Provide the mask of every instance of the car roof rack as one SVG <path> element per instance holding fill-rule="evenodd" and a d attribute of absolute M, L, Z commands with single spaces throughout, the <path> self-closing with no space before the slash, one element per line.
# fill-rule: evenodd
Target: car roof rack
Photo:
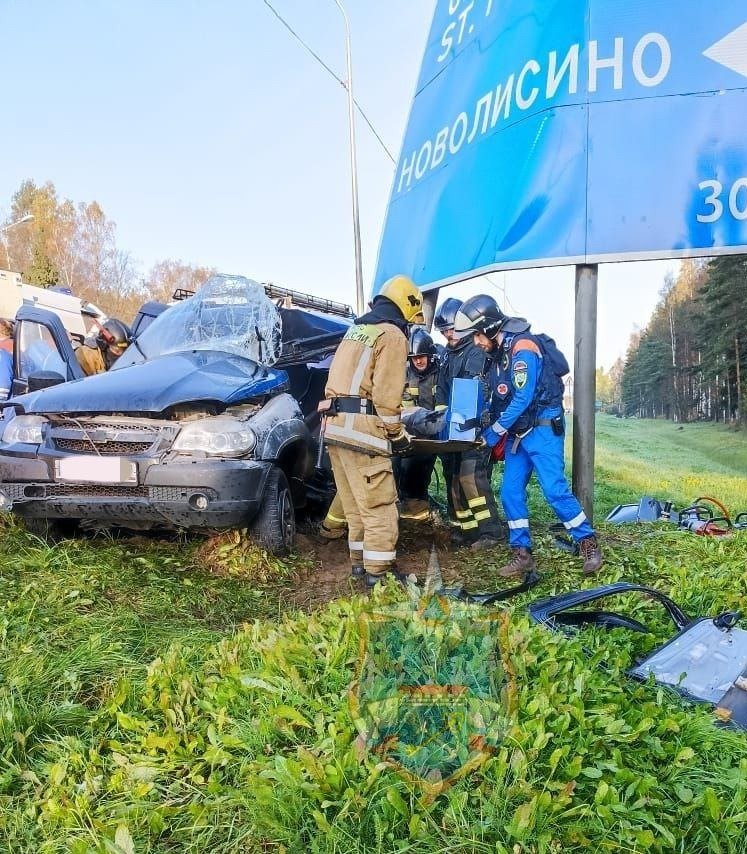
<path fill-rule="evenodd" d="M 271 283 L 262 283 L 266 294 L 271 299 L 279 301 L 284 308 L 300 308 L 316 310 L 346 318 L 353 318 L 355 314 L 351 306 L 344 303 L 334 301 L 280 286 Z M 184 288 L 177 288 L 172 295 L 172 300 L 181 301 L 194 296 L 195 291 Z"/>
<path fill-rule="evenodd" d="M 282 307 L 289 308 L 295 307 L 316 310 L 346 318 L 355 317 L 352 307 L 346 304 L 300 292 L 270 283 L 264 283 L 265 292 L 269 298 L 282 301 Z"/>

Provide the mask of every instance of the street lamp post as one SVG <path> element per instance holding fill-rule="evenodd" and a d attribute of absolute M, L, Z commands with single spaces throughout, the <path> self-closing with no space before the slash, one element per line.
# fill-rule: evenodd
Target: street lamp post
<path fill-rule="evenodd" d="M 11 261 L 9 244 L 6 236 L 6 232 L 17 226 L 31 221 L 34 219 L 34 215 L 29 213 L 17 220 L 7 225 L 0 228 L 0 232 L 3 236 L 3 242 L 5 249 L 9 269 L 12 263 Z"/>
<path fill-rule="evenodd" d="M 351 38 L 349 21 L 341 0 L 334 0 L 343 17 L 346 35 L 346 55 L 347 75 L 346 86 L 348 101 L 349 138 L 350 152 L 353 229 L 355 260 L 356 290 L 357 310 L 360 315 L 364 310 L 364 297 L 362 267 L 357 172 L 357 161 L 355 131 L 355 112 L 353 87 Z"/>

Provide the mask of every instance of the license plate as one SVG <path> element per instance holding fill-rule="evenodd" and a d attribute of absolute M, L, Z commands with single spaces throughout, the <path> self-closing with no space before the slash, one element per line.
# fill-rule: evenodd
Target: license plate
<path fill-rule="evenodd" d="M 72 456 L 55 460 L 55 476 L 57 480 L 99 483 L 120 483 L 137 484 L 137 473 L 136 464 L 120 457 Z"/>

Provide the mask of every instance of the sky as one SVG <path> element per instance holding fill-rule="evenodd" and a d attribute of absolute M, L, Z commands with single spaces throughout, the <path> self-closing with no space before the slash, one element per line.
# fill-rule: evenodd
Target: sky
<path fill-rule="evenodd" d="M 216 268 L 354 304 L 355 294 L 346 91 L 303 48 L 260 0 L 0 0 L 1 63 L 0 219 L 8 214 L 11 197 L 23 180 L 53 181 L 61 198 L 98 202 L 117 225 L 117 242 L 146 269 L 166 257 Z M 397 159 L 434 8 L 434 0 L 344 0 L 352 29 L 354 93 L 385 144 Z M 574 269 L 566 267 L 495 274 L 450 288 L 443 296 L 492 292 L 511 312 L 530 318 L 536 331 L 551 333 L 569 356 L 573 353 Z M 675 261 L 600 266 L 597 363 L 607 368 L 625 351 L 631 331 L 647 323 L 668 270 L 677 270 Z M 359 117 L 357 129 L 364 284 L 370 288 L 395 165 Z M 345 76 L 344 27 L 334 0 L 270 0 L 273 6 L 340 78 Z"/>

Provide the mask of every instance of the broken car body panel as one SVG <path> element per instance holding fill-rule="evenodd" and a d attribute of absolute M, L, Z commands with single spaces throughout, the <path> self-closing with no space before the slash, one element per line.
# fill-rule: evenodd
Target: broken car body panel
<path fill-rule="evenodd" d="M 288 389 L 288 377 L 284 371 L 265 367 L 231 354 L 217 351 L 194 351 L 168 354 L 143 363 L 113 369 L 108 372 L 15 398 L 12 405 L 25 414 L 114 412 L 161 414 L 174 407 L 189 404 L 213 404 L 225 406 L 258 398 Z"/>
<path fill-rule="evenodd" d="M 649 631 L 640 621 L 615 612 L 596 610 L 576 610 L 581 607 L 615 595 L 637 592 L 662 604 L 678 630 L 672 639 L 652 652 L 627 672 L 631 677 L 643 681 L 653 678 L 657 683 L 671 688 L 692 700 L 711 704 L 724 711 L 722 716 L 743 729 L 747 729 L 747 631 L 736 627 L 740 614 L 730 612 L 711 618 L 692 619 L 670 598 L 656 590 L 640 585 L 619 582 L 607 586 L 563 594 L 538 601 L 529 606 L 530 618 L 552 630 L 566 630 L 594 626 L 606 628 L 626 628 L 641 632 Z"/>

